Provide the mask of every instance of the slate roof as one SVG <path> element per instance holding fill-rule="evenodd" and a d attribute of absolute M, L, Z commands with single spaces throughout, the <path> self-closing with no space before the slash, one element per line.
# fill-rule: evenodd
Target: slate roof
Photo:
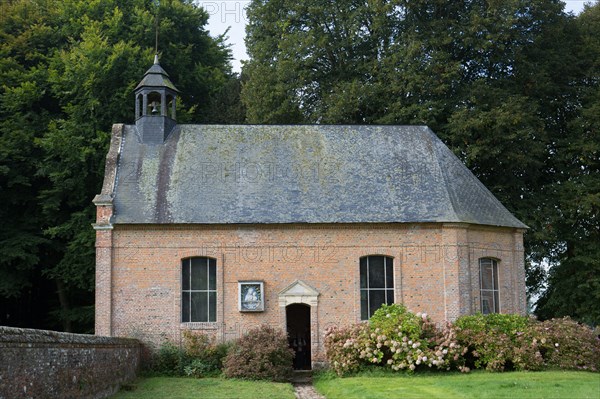
<path fill-rule="evenodd" d="M 426 126 L 243 125 L 178 125 L 162 145 L 142 144 L 134 125 L 118 125 L 114 129 L 103 194 L 114 198 L 113 223 L 132 224 L 175 224 L 362 223 L 425 222 L 457 222 L 521 228 L 527 227 L 513 216 Z M 110 173 L 110 158 L 115 165 Z"/>
<path fill-rule="evenodd" d="M 147 70 L 141 82 L 136 86 L 135 91 L 143 87 L 166 87 L 172 89 L 173 91 L 180 92 L 171 81 L 169 76 L 167 72 L 161 67 L 159 63 L 158 56 L 156 55 L 154 60 L 154 64 Z"/>

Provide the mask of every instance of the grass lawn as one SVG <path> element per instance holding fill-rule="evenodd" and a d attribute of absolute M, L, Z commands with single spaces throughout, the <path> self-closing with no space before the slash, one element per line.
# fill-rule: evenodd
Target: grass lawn
<path fill-rule="evenodd" d="M 218 378 L 203 378 L 199 379 L 191 378 L 165 377 L 140 378 L 135 384 L 136 388 L 130 391 L 121 390 L 113 399 L 182 399 L 192 398 L 229 399 L 291 399 L 295 398 L 291 384 L 256 381 L 249 381 Z"/>
<path fill-rule="evenodd" d="M 494 373 L 479 371 L 467 374 L 453 373 L 433 373 L 409 375 L 377 372 L 360 374 L 354 377 L 339 378 L 327 373 L 314 376 L 315 388 L 328 399 L 343 399 L 361 398 L 376 399 L 391 398 L 441 398 L 445 399 L 460 398 L 545 398 L 585 398 L 596 399 L 600 398 L 600 373 L 551 371 L 537 372 L 516 372 Z"/>

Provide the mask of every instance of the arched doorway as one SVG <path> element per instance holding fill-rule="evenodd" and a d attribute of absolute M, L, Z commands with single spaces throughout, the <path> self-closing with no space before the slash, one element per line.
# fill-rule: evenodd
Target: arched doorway
<path fill-rule="evenodd" d="M 311 345 L 310 338 L 311 334 L 310 327 L 310 306 L 305 304 L 296 303 L 286 306 L 286 321 L 288 337 L 290 346 L 295 351 L 294 365 L 294 369 L 299 370 L 311 370 Z"/>

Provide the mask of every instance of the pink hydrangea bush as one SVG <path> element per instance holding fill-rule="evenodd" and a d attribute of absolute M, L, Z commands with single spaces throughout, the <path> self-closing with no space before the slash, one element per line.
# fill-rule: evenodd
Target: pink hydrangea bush
<path fill-rule="evenodd" d="M 435 333 L 429 340 L 429 346 L 433 348 L 437 363 L 433 363 L 437 368 L 447 370 L 456 369 L 462 372 L 469 372 L 470 368 L 465 365 L 465 355 L 468 348 L 458 342 L 456 327 L 451 323 L 447 321 L 442 328 L 436 328 Z M 428 318 L 428 323 L 433 324 Z"/>
<path fill-rule="evenodd" d="M 464 365 L 462 358 L 463 349 L 455 338 L 455 332 L 450 324 L 446 324 L 442 329 L 438 328 L 431 320 L 427 314 L 421 313 L 414 314 L 406 309 L 403 305 L 395 304 L 393 305 L 384 305 L 376 311 L 370 320 L 371 327 L 375 329 L 370 335 L 375 341 L 375 351 L 376 357 L 380 358 L 385 365 L 396 371 L 404 370 L 412 372 L 421 368 L 433 368 L 447 370 L 456 368 L 464 372 L 470 371 Z"/>
<path fill-rule="evenodd" d="M 542 322 L 523 316 L 508 314 L 496 314 L 484 315 L 478 314 L 459 318 L 455 323 L 458 333 L 458 340 L 469 349 L 466 355 L 466 361 L 477 368 L 484 368 L 490 371 L 521 370 L 539 370 L 552 368 L 596 371 L 600 369 L 600 341 L 592 329 L 567 318 L 550 320 Z"/>
<path fill-rule="evenodd" d="M 325 335 L 324 343 L 330 367 L 340 376 L 359 371 L 364 363 L 363 359 L 359 355 L 368 344 L 369 328 L 368 324 L 364 323 L 360 323 L 341 328 L 333 327 L 327 329 Z"/>
<path fill-rule="evenodd" d="M 472 367 L 490 371 L 521 370 L 538 370 L 553 368 L 596 371 L 600 370 L 600 341 L 592 329 L 567 318 L 540 322 L 525 316 L 509 314 L 472 315 L 459 318 L 455 323 L 447 323 L 441 327 L 436 326 L 426 314 L 413 314 L 402 305 L 382 305 L 367 323 L 361 323 L 343 328 L 331 328 L 327 330 L 325 341 L 326 352 L 331 367 L 341 376 L 371 366 L 384 367 L 396 371 L 412 372 L 429 368 L 443 370 L 456 369 L 467 373 Z"/>
<path fill-rule="evenodd" d="M 524 316 L 509 314 L 492 314 L 486 315 L 477 314 L 460 317 L 454 324 L 456 329 L 459 342 L 468 349 L 465 357 L 468 364 L 476 368 L 483 368 L 489 371 L 502 371 L 510 369 L 525 370 L 536 370 L 542 367 L 543 362 L 536 344 L 529 333 L 531 324 L 534 320 Z"/>
<path fill-rule="evenodd" d="M 532 329 L 532 334 L 540 351 L 544 361 L 544 365 L 549 368 L 596 371 L 600 370 L 600 340 L 594 330 L 587 326 L 576 322 L 568 317 L 558 319 L 553 319 L 542 322 L 536 322 Z"/>
<path fill-rule="evenodd" d="M 462 359 L 462 353 L 466 350 L 457 343 L 455 332 L 450 324 L 441 329 L 437 329 L 426 314 L 413 314 L 402 305 L 383 305 L 372 317 L 368 323 L 361 323 L 350 327 L 329 329 L 326 334 L 325 343 L 328 359 L 331 366 L 339 375 L 355 372 L 368 365 L 378 365 L 396 371 L 404 370 L 411 373 L 420 368 L 428 368 L 447 369 L 456 368 L 462 371 L 468 371 Z"/>
<path fill-rule="evenodd" d="M 514 343 L 510 352 L 510 360 L 508 363 L 514 370 L 521 371 L 529 370 L 530 371 L 537 371 L 545 368 L 545 364 L 544 359 L 540 350 L 539 340 L 534 336 L 532 328 L 536 322 L 532 321 L 529 327 L 523 332 L 518 332 L 514 339 Z"/>

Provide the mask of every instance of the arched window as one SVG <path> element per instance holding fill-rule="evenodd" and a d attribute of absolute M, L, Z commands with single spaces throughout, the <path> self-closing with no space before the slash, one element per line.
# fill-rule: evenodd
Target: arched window
<path fill-rule="evenodd" d="M 216 260 L 211 258 L 203 257 L 196 257 L 182 260 L 182 322 L 216 322 L 216 302 L 217 298 L 216 285 Z"/>
<path fill-rule="evenodd" d="M 167 95 L 167 116 L 175 120 L 176 118 L 175 111 L 176 113 L 176 108 L 175 97 L 172 95 Z"/>
<path fill-rule="evenodd" d="M 140 118 L 140 117 L 144 115 L 143 112 L 143 96 L 142 94 L 138 94 L 136 98 L 136 120 Z"/>
<path fill-rule="evenodd" d="M 490 258 L 480 258 L 479 262 L 480 274 L 480 289 L 481 313 L 485 314 L 494 313 L 499 313 L 499 300 L 498 277 L 498 271 L 497 260 Z"/>
<path fill-rule="evenodd" d="M 368 320 L 379 307 L 383 304 L 393 304 L 394 302 L 393 258 L 389 257 L 376 255 L 378 256 L 367 256 L 360 258 L 360 282 L 361 304 L 361 320 Z"/>

